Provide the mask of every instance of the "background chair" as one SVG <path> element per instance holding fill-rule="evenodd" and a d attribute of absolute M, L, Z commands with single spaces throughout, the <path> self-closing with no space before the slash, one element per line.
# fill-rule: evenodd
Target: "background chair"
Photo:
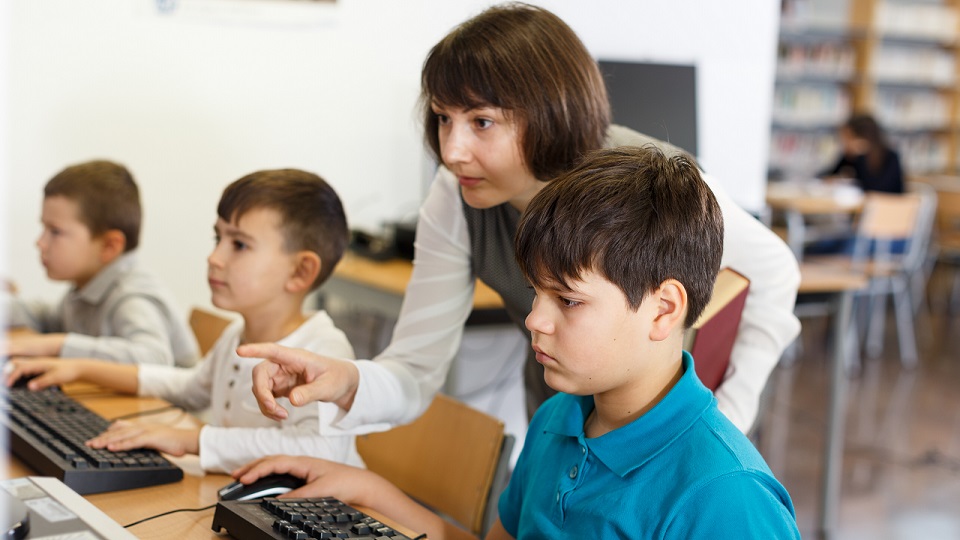
<path fill-rule="evenodd" d="M 911 192 L 900 195 L 880 193 L 868 193 L 864 198 L 862 210 L 858 218 L 852 254 L 811 258 L 805 259 L 819 265 L 833 265 L 843 270 L 858 272 L 868 278 L 868 287 L 857 296 L 860 309 L 867 312 L 866 349 L 868 356 L 875 357 L 882 351 L 887 297 L 891 298 L 894 305 L 901 361 L 906 366 L 914 366 L 918 360 L 914 322 L 914 318 L 922 299 L 914 298 L 917 290 L 921 290 L 926 278 L 924 266 L 930 242 L 937 196 L 933 189 L 926 184 L 915 184 Z"/>
<path fill-rule="evenodd" d="M 197 340 L 200 350 L 201 356 L 205 356 L 224 330 L 232 320 L 208 310 L 199 307 L 195 307 L 190 311 L 189 323 Z"/>
<path fill-rule="evenodd" d="M 442 394 L 438 394 L 426 412 L 414 422 L 385 432 L 368 434 L 357 438 L 357 447 L 368 468 L 389 480 L 410 496 L 460 525 L 474 534 L 483 537 L 496 517 L 496 502 L 508 479 L 508 462 L 514 440 L 512 436 L 504 433 L 504 426 L 501 421 Z"/>
<path fill-rule="evenodd" d="M 730 268 L 722 268 L 718 274 L 711 298 L 698 320 L 685 332 L 683 347 L 694 356 L 696 373 L 706 387 L 714 392 L 723 380 L 726 374 L 749 288 L 749 279 Z"/>

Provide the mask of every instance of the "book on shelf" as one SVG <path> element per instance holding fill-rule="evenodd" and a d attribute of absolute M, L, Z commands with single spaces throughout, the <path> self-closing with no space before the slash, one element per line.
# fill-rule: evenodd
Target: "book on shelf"
<path fill-rule="evenodd" d="M 697 321 L 685 332 L 683 348 L 692 354 L 696 371 L 703 384 L 712 390 L 716 390 L 725 376 L 749 288 L 749 279 L 730 268 L 723 268 L 719 272 L 710 301 Z"/>

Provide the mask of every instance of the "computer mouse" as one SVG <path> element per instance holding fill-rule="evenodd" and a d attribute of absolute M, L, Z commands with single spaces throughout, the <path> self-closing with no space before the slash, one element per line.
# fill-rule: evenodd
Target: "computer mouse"
<path fill-rule="evenodd" d="M 262 477 L 249 484 L 243 484 L 239 482 L 233 482 L 225 486 L 218 491 L 219 500 L 227 501 L 232 500 L 248 500 L 276 496 L 288 492 L 305 484 L 304 479 L 288 474 L 275 474 Z"/>

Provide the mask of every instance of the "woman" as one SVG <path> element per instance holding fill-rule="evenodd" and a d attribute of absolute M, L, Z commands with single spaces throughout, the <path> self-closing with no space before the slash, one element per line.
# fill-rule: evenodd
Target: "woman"
<path fill-rule="evenodd" d="M 337 402 L 347 413 L 340 419 L 340 428 L 377 430 L 413 420 L 425 409 L 442 384 L 459 345 L 465 321 L 471 309 L 475 276 L 499 292 L 512 319 L 529 340 L 524 321 L 534 298 L 513 257 L 513 237 L 519 216 L 533 196 L 555 175 L 573 168 L 581 154 L 604 146 L 656 144 L 670 153 L 679 151 L 667 144 L 610 123 L 610 109 L 603 80 L 595 61 L 569 26 L 545 9 L 522 4 L 492 7 L 454 29 L 430 51 L 422 71 L 422 99 L 426 141 L 442 164 L 418 217 L 414 270 L 390 346 L 373 361 L 345 362 L 267 344 L 240 347 L 240 355 L 267 358 L 254 373 L 254 389 L 265 415 L 280 419 L 287 413 L 276 405 L 273 396 L 286 396 L 297 406 L 315 399 Z M 750 277 L 751 286 L 727 377 L 716 393 L 722 411 L 743 431 L 749 430 L 756 416 L 760 394 L 783 349 L 797 334 L 800 326 L 792 311 L 799 280 L 798 265 L 785 244 L 727 197 L 708 179 L 723 210 L 726 230 L 724 264 Z M 549 394 L 531 350 L 524 372 L 530 414 Z"/>
<path fill-rule="evenodd" d="M 903 172 L 898 154 L 889 146 L 881 128 L 874 118 L 867 114 L 857 114 L 850 117 L 845 124 L 840 127 L 839 132 L 842 154 L 834 167 L 826 172 L 825 176 L 852 178 L 863 191 L 873 191 L 893 193 L 904 193 Z"/>

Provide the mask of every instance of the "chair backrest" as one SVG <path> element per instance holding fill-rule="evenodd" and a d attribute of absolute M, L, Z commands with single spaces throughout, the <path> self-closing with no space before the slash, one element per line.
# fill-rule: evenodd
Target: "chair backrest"
<path fill-rule="evenodd" d="M 231 320 L 213 312 L 202 308 L 194 307 L 191 311 L 189 318 L 189 323 L 197 341 L 200 349 L 201 356 L 205 356 L 227 326 L 230 324 Z"/>
<path fill-rule="evenodd" d="M 491 516 L 496 507 L 495 500 L 505 485 L 513 437 L 504 433 L 504 422 L 439 393 L 426 412 L 414 422 L 385 432 L 364 435 L 357 438 L 357 447 L 368 468 L 389 480 L 410 496 L 479 536 L 485 533 L 492 521 Z"/>
<path fill-rule="evenodd" d="M 722 268 L 718 273 L 711 298 L 698 320 L 684 333 L 683 348 L 692 354 L 697 375 L 710 390 L 715 391 L 722 382 L 726 374 L 749 288 L 749 279 L 730 268 Z"/>
<path fill-rule="evenodd" d="M 869 192 L 865 196 L 853 250 L 854 261 L 872 264 L 875 272 L 886 273 L 892 271 L 911 272 L 920 266 L 925 258 L 931 237 L 937 197 L 931 186 L 917 183 L 913 187 L 913 191 L 902 194 L 892 194 Z M 903 242 L 902 248 L 894 247 L 897 242 Z"/>

